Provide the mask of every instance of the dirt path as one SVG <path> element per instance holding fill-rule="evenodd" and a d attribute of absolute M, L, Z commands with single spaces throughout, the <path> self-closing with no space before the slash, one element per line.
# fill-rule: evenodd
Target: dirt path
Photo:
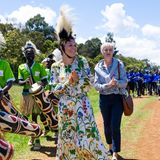
<path fill-rule="evenodd" d="M 141 135 L 142 135 L 140 141 L 139 139 L 139 143 L 134 147 L 137 149 L 137 153 L 138 153 L 135 157 L 140 160 L 152 160 L 150 159 L 156 160 L 160 160 L 160 101 L 156 100 L 152 105 L 146 106 L 148 111 L 152 110 L 153 112 L 150 118 L 146 123 L 146 124 L 143 131 Z"/>
<path fill-rule="evenodd" d="M 133 118 L 134 123 L 141 123 L 143 124 L 143 128 L 137 141 L 132 141 L 132 143 L 131 144 L 130 140 L 123 136 L 123 132 L 125 132 L 125 130 L 122 130 L 122 153 L 119 159 L 122 160 L 149 160 L 153 159 L 156 160 L 160 160 L 160 135 L 160 101 L 156 100 L 154 102 L 150 103 L 144 107 L 144 111 L 146 112 L 150 112 L 151 113 L 149 117 L 150 118 L 145 118 L 147 119 L 142 122 L 135 121 L 137 120 Z M 101 115 L 98 115 L 98 119 L 97 117 L 96 119 L 101 135 L 103 135 L 103 128 L 102 119 Z M 141 99 L 134 99 L 134 103 L 137 104 L 142 102 L 143 100 L 143 98 L 139 98 Z M 134 130 L 136 133 L 136 128 L 135 130 L 133 126 L 130 126 L 126 127 L 129 131 L 131 128 L 134 136 Z M 126 154 L 130 156 L 125 156 L 125 153 L 127 153 L 127 152 L 131 154 Z M 102 139 L 104 139 L 104 136 L 102 136 Z"/>
<path fill-rule="evenodd" d="M 133 116 L 132 119 L 131 124 L 129 124 L 126 128 L 122 130 L 122 152 L 119 154 L 121 155 L 120 160 L 149 160 L 153 159 L 156 160 L 160 160 L 160 156 L 159 152 L 160 146 L 160 101 L 156 100 L 155 101 L 144 106 L 143 111 L 147 113 L 150 113 L 148 118 L 141 120 L 141 117 L 138 119 Z M 29 160 L 54 160 L 55 158 L 56 145 L 54 143 L 52 138 L 50 141 L 49 139 L 45 146 L 43 146 L 40 152 L 35 151 L 37 152 L 32 151 L 33 154 L 30 155 L 31 159 Z M 96 116 L 96 120 L 103 142 L 105 142 L 105 140 L 103 130 L 103 125 L 102 118 L 100 113 L 99 112 Z M 137 137 L 137 131 L 135 127 L 134 129 L 135 124 L 139 124 L 140 122 L 142 127 L 142 130 Z M 144 99 L 142 98 L 138 98 L 140 99 L 134 99 L 135 106 L 136 104 L 140 104 L 142 103 Z M 128 137 L 130 136 L 126 134 L 127 131 L 132 133 L 133 138 L 135 134 L 135 140 L 130 140 Z M 28 160 L 28 158 L 23 158 L 26 160 Z M 131 117 L 126 117 L 129 118 Z"/>

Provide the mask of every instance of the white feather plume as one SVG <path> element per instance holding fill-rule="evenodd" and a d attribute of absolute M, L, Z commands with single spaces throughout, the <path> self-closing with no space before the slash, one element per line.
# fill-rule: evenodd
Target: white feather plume
<path fill-rule="evenodd" d="M 75 19 L 75 17 L 72 12 L 73 11 L 73 7 L 72 9 L 69 5 L 65 5 L 61 6 L 60 10 L 60 14 L 57 21 L 56 30 L 58 36 L 60 32 L 64 29 L 66 30 L 69 35 L 70 33 L 74 31 L 72 29 L 73 24 L 72 24 Z"/>
<path fill-rule="evenodd" d="M 35 44 L 30 40 L 29 41 L 28 40 L 23 48 L 22 46 L 22 53 L 24 54 L 25 49 L 28 48 L 33 48 L 34 49 L 36 54 L 40 54 L 40 50 L 38 50 Z"/>
<path fill-rule="evenodd" d="M 53 60 L 55 60 L 55 62 L 57 62 L 61 60 L 62 60 L 62 56 L 61 51 L 57 48 L 51 53 L 54 55 Z"/>
<path fill-rule="evenodd" d="M 0 32 L 0 48 L 3 47 L 6 42 L 5 41 L 3 34 Z"/>

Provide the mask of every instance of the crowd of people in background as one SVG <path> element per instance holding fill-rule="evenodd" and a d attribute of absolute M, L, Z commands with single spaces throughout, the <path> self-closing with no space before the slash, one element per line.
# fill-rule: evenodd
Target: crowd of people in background
<path fill-rule="evenodd" d="M 142 70 L 136 71 L 131 70 L 127 72 L 128 85 L 127 88 L 130 94 L 134 97 L 140 97 L 146 95 L 156 95 L 160 96 L 160 72 L 158 71 L 149 71 L 151 70 L 140 71 Z"/>

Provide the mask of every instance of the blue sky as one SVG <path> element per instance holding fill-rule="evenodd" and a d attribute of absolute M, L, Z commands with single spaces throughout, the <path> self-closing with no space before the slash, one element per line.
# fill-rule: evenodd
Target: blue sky
<path fill-rule="evenodd" d="M 1 22 L 6 22 L 6 18 L 10 21 L 23 24 L 30 18 L 39 13 L 45 18 L 46 22 L 51 25 L 55 26 L 56 21 L 59 11 L 60 6 L 64 4 L 68 4 L 71 8 L 75 9 L 73 11 L 76 17 L 76 21 L 74 23 L 74 29 L 77 36 L 77 42 L 84 42 L 89 39 L 96 37 L 100 38 L 103 42 L 108 31 L 109 32 L 113 32 L 116 41 L 116 45 L 120 52 L 125 56 L 129 56 L 134 57 L 138 59 L 142 59 L 147 58 L 152 62 L 160 65 L 160 28 L 160 19 L 159 21 L 160 14 L 159 10 L 160 2 L 159 0 L 120 0 L 118 1 L 112 0 L 51 0 L 6 0 L 1 2 L 0 9 L 0 18 Z"/>

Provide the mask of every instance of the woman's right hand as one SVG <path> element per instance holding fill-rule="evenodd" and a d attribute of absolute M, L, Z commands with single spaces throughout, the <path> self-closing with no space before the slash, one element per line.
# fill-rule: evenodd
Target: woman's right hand
<path fill-rule="evenodd" d="M 110 82 L 109 81 L 109 86 L 112 87 L 116 87 L 117 85 L 117 81 L 113 76 Z"/>
<path fill-rule="evenodd" d="M 75 72 L 77 71 L 72 71 L 69 77 L 69 83 L 72 85 L 76 84 L 79 80 L 79 77 L 77 73 Z"/>

